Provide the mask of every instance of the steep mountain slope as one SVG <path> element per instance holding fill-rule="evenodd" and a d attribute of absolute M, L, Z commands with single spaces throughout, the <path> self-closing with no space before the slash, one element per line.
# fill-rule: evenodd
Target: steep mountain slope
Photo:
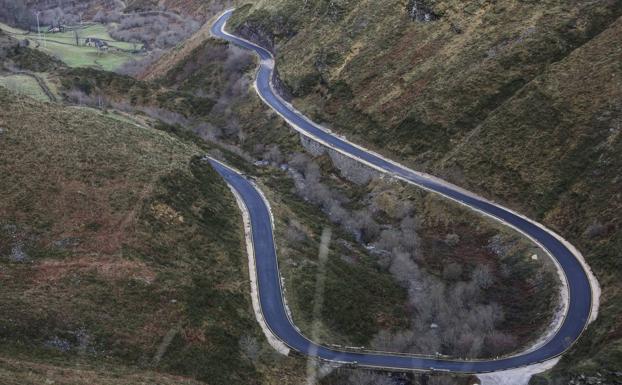
<path fill-rule="evenodd" d="M 450 156 L 446 166 L 464 171 L 464 181 L 478 181 L 468 184 L 507 200 L 520 201 L 573 242 L 586 255 L 591 266 L 597 273 L 604 291 L 601 300 L 602 309 L 598 320 L 590 329 L 577 348 L 562 364 L 577 372 L 584 370 L 602 371 L 618 369 L 622 358 L 620 346 L 622 299 L 618 277 L 622 268 L 619 256 L 622 249 L 621 219 L 622 205 L 622 137 L 621 133 L 622 115 L 622 49 L 619 43 L 622 32 L 622 19 L 618 19 L 612 26 L 539 76 L 486 120 L 460 150 Z M 496 151 L 485 158 L 481 155 L 489 149 L 502 147 L 505 151 Z"/>
<path fill-rule="evenodd" d="M 279 53 L 279 70 L 286 85 L 310 112 L 366 142 L 388 151 L 392 150 L 420 165 L 441 157 L 489 114 L 550 64 L 561 59 L 604 29 L 622 12 L 619 2 L 610 1 L 561 3 L 554 1 L 532 3 L 507 1 L 478 2 L 436 1 L 433 6 L 440 19 L 428 22 L 412 21 L 403 1 L 375 2 L 370 1 L 355 5 L 347 2 L 308 1 L 305 8 L 288 1 L 258 2 L 255 8 L 242 8 L 230 26 L 251 35 L 265 35 Z"/>
<path fill-rule="evenodd" d="M 210 384 L 270 382 L 277 371 L 282 378 L 300 371 L 287 368 L 297 361 L 285 360 L 266 368 L 259 359 L 270 352 L 254 320 L 250 302 L 239 211 L 226 185 L 201 157 L 205 149 L 160 131 L 135 125 L 91 109 L 44 103 L 10 93 L 0 86 L 0 173 L 3 179 L 0 188 L 0 290 L 0 382 L 40 383 L 48 380 L 74 384 L 109 383 L 194 383 L 193 378 Z"/>
<path fill-rule="evenodd" d="M 296 105 L 354 139 L 508 204 L 547 223 L 582 248 L 605 286 L 603 313 L 588 335 L 553 373 L 553 381 L 564 383 L 569 374 L 598 372 L 613 379 L 620 353 L 619 293 L 620 209 L 620 68 L 618 2 L 609 1 L 571 2 L 459 1 L 308 1 L 275 0 L 240 10 L 234 28 L 275 48 L 284 82 Z M 0 277 L 8 287 L 0 305 L 17 316 L 0 318 L 4 357 L 0 359 L 0 382 L 54 380 L 75 383 L 193 382 L 188 376 L 213 383 L 297 383 L 304 372 L 302 360 L 274 358 L 252 319 L 237 211 L 226 188 L 198 158 L 209 145 L 185 142 L 87 109 L 74 110 L 14 97 L 2 90 L 0 121 L 0 169 L 11 178 L 3 193 L 0 254 L 4 257 Z M 171 120 L 212 139 L 241 147 L 246 160 L 267 159 L 274 169 L 293 165 L 291 155 L 303 151 L 298 139 L 254 97 L 247 97 L 249 77 L 240 74 L 253 66 L 246 56 L 206 37 L 205 29 L 188 44 L 172 51 L 145 76 L 158 83 L 141 82 L 96 70 L 56 70 L 61 93 L 81 92 L 73 102 L 139 111 L 145 106 L 173 113 Z M 465 263 L 458 284 L 483 260 L 494 265 L 495 254 L 488 244 L 497 232 L 464 214 L 414 191 L 383 185 L 357 187 L 339 177 L 328 156 L 317 158 L 323 176 L 319 184 L 330 185 L 347 210 L 362 210 L 364 205 L 378 204 L 383 227 L 394 225 L 395 202 L 415 201 L 426 265 L 434 275 L 445 278 L 445 263 Z M 406 312 L 403 290 L 374 263 L 346 229 L 338 232 L 329 267 L 323 338 L 366 343 L 378 329 L 400 327 Z M 312 306 L 316 275 L 315 256 L 322 227 L 334 226 L 331 217 L 294 194 L 295 184 L 283 172 L 271 170 L 258 171 L 271 199 L 278 203 L 277 232 L 287 271 L 296 284 L 291 305 L 302 328 L 315 321 Z M 498 276 L 490 292 L 522 302 L 512 310 L 520 312 L 535 297 L 517 295 L 512 288 L 531 283 L 513 276 L 511 284 Z M 185 14 L 211 2 L 183 1 L 163 2 Z M 547 315 L 535 307 L 521 314 L 538 327 Z M 22 48 L 20 63 L 46 63 Z M 127 5 L 155 9 L 157 1 L 127 1 Z M 526 339 L 535 326 L 522 324 Z M 369 278 L 378 285 L 361 285 Z"/>
<path fill-rule="evenodd" d="M 281 78 L 295 105 L 337 131 L 423 170 L 427 170 L 504 203 L 549 225 L 581 248 L 604 286 L 600 318 L 556 370 L 551 380 L 564 382 L 567 376 L 597 372 L 614 379 L 620 358 L 620 286 L 615 277 L 619 274 L 620 230 L 620 156 L 621 55 L 619 43 L 622 4 L 616 1 L 526 2 L 389 1 L 385 2 L 306 1 L 302 6 L 290 0 L 264 1 L 240 9 L 229 27 L 274 49 Z"/>

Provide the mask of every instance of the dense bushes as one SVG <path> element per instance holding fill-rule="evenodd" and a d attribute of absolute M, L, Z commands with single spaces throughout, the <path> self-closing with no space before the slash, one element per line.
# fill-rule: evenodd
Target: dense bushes
<path fill-rule="evenodd" d="M 518 238 L 500 234 L 489 238 L 489 246 L 480 252 L 489 259 L 478 262 L 443 256 L 458 253 L 464 242 L 458 233 L 449 233 L 439 240 L 446 252 L 433 252 L 420 236 L 430 225 L 430 214 L 417 212 L 416 201 L 404 200 L 392 197 L 388 208 L 381 195 L 390 191 L 391 187 L 378 187 L 378 182 L 372 183 L 364 193 L 355 195 L 359 202 L 353 202 L 350 198 L 352 191 L 348 188 L 336 188 L 335 183 L 322 174 L 329 167 L 324 160 L 299 153 L 287 156 L 275 145 L 264 147 L 263 162 L 285 169 L 294 182 L 295 190 L 303 199 L 320 207 L 331 221 L 339 225 L 370 250 L 377 268 L 390 272 L 396 281 L 406 289 L 408 296 L 405 306 L 410 311 L 410 327 L 393 330 L 389 328 L 380 331 L 371 341 L 369 346 L 374 349 L 425 354 L 435 353 L 468 358 L 497 356 L 513 351 L 525 337 L 524 333 L 512 334 L 522 323 L 536 330 L 545 326 L 553 306 L 554 278 L 534 265 L 525 265 L 523 258 L 527 251 Z M 537 319 L 530 319 L 528 314 L 515 314 L 515 309 L 522 301 L 515 297 L 516 287 L 522 285 L 522 295 L 529 296 L 537 293 L 542 296 Z M 329 311 L 324 320 L 336 326 L 342 318 L 341 313 L 358 314 L 341 299 L 350 297 L 345 294 L 324 302 Z M 293 286 L 301 304 L 307 304 L 314 299 L 304 296 L 314 292 L 303 283 L 313 275 L 309 272 L 302 275 L 308 278 L 294 281 Z M 352 336 L 358 336 L 356 343 L 366 340 L 359 334 L 360 329 L 368 331 L 373 328 L 359 319 L 349 319 L 350 328 L 340 328 Z M 304 238 L 297 224 L 288 227 L 286 237 L 293 247 Z M 356 282 L 341 277 L 343 294 L 356 287 Z M 433 263 L 427 262 L 428 258 L 441 259 Z M 506 319 L 506 310 L 512 319 Z M 472 229 L 469 237 L 475 237 Z"/>
<path fill-rule="evenodd" d="M 127 14 L 100 14 L 96 15 L 96 21 L 109 21 L 114 18 L 118 21 L 115 26 L 111 27 L 109 31 L 112 37 L 118 40 L 130 42 L 139 42 L 144 44 L 149 48 L 166 49 L 174 46 L 195 32 L 201 26 L 198 22 L 188 17 L 182 18 L 174 14 L 162 12 L 163 13 Z"/>
<path fill-rule="evenodd" d="M 29 30 L 36 25 L 35 15 L 28 8 L 23 2 L 12 0 L 0 0 L 0 21 L 1 21 L 7 24 Z"/>

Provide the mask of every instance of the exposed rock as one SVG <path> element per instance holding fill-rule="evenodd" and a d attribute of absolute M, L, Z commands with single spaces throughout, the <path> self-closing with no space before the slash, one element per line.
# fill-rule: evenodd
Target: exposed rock
<path fill-rule="evenodd" d="M 79 354 L 95 354 L 96 350 L 92 344 L 92 337 L 83 327 L 74 331 L 69 331 L 70 338 L 65 338 L 57 336 L 53 336 L 52 338 L 45 341 L 44 346 L 63 352 L 75 351 Z"/>
<path fill-rule="evenodd" d="M 620 376 L 615 372 L 604 371 L 605 374 L 598 372 L 592 375 L 581 374 L 570 379 L 568 382 L 569 385 L 617 385 L 622 384 L 622 380 L 619 379 Z"/>
<path fill-rule="evenodd" d="M 29 259 L 27 254 L 23 249 L 23 245 L 20 241 L 12 246 L 10 256 L 9 254 L 9 259 L 13 262 L 25 262 Z"/>
<path fill-rule="evenodd" d="M 276 55 L 276 51 L 274 39 L 274 35 L 272 33 L 252 24 L 245 22 L 236 29 L 236 34 L 267 49 L 275 55 Z M 286 86 L 282 81 L 279 75 L 278 68 L 275 67 L 272 80 L 274 88 L 279 95 L 287 101 L 291 101 L 291 94 Z M 294 33 L 286 29 L 282 34 L 286 37 L 290 37 L 294 35 Z"/>
<path fill-rule="evenodd" d="M 462 34 L 463 32 L 462 28 L 457 24 L 453 23 L 451 23 L 450 27 L 452 31 L 453 32 L 457 34 Z"/>
<path fill-rule="evenodd" d="M 92 338 L 90 334 L 84 328 L 80 328 L 75 332 L 76 344 L 77 351 L 81 354 L 94 354 L 95 350 L 91 343 Z"/>
<path fill-rule="evenodd" d="M 334 150 L 330 149 L 319 143 L 301 134 L 301 144 L 309 153 L 315 157 L 328 153 L 331 158 L 333 164 L 340 172 L 343 177 L 352 182 L 360 185 L 368 183 L 372 179 L 379 174 L 377 171 Z"/>
<path fill-rule="evenodd" d="M 10 250 L 6 256 L 1 256 L 8 258 L 12 262 L 26 262 L 30 259 L 27 253 L 24 249 L 24 238 L 25 238 L 24 234 L 19 231 L 17 226 L 13 224 L 6 224 L 0 228 L 11 239 L 10 246 Z"/>
<path fill-rule="evenodd" d="M 261 46 L 269 50 L 274 54 L 275 50 L 274 35 L 271 33 L 259 27 L 248 22 L 244 22 L 244 23 L 237 27 L 235 33 L 240 36 Z"/>
<path fill-rule="evenodd" d="M 512 243 L 508 244 L 499 233 L 490 239 L 487 248 L 497 255 L 501 257 L 505 256 L 511 249 L 513 245 Z"/>
<path fill-rule="evenodd" d="M 45 346 L 54 349 L 58 350 L 62 352 L 67 352 L 71 350 L 72 346 L 71 342 L 66 339 L 61 338 L 57 336 L 54 336 L 53 338 L 45 342 Z"/>
<path fill-rule="evenodd" d="M 426 5 L 424 1 L 420 0 L 410 0 L 408 4 L 408 9 L 409 15 L 413 21 L 426 22 L 433 21 L 439 19 L 439 16 L 433 12 L 433 11 L 430 7 Z"/>
<path fill-rule="evenodd" d="M 291 93 L 289 89 L 281 79 L 279 75 L 278 68 L 275 67 L 272 80 L 274 88 L 277 94 L 278 94 L 284 99 L 287 101 L 291 101 L 292 97 Z"/>
<path fill-rule="evenodd" d="M 167 224 L 176 225 L 184 223 L 184 217 L 173 208 L 170 206 L 162 202 L 157 202 L 151 205 L 151 211 L 157 219 Z"/>

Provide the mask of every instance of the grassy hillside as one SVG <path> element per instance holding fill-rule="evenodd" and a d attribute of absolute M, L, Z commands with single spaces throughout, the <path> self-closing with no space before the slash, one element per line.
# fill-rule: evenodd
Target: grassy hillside
<path fill-rule="evenodd" d="M 269 112 L 252 90 L 248 89 L 253 66 L 241 59 L 243 52 L 220 41 L 208 40 L 193 49 L 158 82 L 188 93 L 210 92 L 210 97 L 227 107 L 211 121 L 219 127 L 231 127 L 216 134 L 217 140 L 236 145 L 245 155 L 246 159 L 264 159 L 264 167 L 253 171 L 260 179 L 264 190 L 273 203 L 277 228 L 277 240 L 289 303 L 296 323 L 307 335 L 311 335 L 313 322 L 321 318 L 321 330 L 317 338 L 327 342 L 367 346 L 380 331 L 410 330 L 417 311 L 404 294 L 403 283 L 396 287 L 396 278 L 388 272 L 386 257 L 392 254 L 391 245 L 382 256 L 362 246 L 371 246 L 377 238 L 378 233 L 365 240 L 357 239 L 348 226 L 339 226 L 331 214 L 333 210 L 308 199 L 297 187 L 289 171 L 273 170 L 279 167 L 296 168 L 290 160 L 305 151 L 298 137 L 274 114 Z M 466 280 L 478 265 L 492 266 L 497 283 L 484 292 L 485 303 L 498 303 L 507 317 L 496 325 L 502 331 L 516 336 L 519 341 L 509 348 L 519 347 L 538 335 L 550 315 L 550 303 L 556 280 L 543 284 L 541 266 L 529 258 L 538 250 L 514 234 L 506 234 L 515 244 L 514 256 L 500 260 L 488 244 L 503 230 L 491 223 L 415 189 L 389 183 L 376 182 L 360 185 L 347 181 L 335 167 L 328 155 L 315 158 L 323 175 L 320 184 L 326 184 L 348 212 L 346 217 L 357 218 L 362 213 L 367 213 L 380 223 L 379 229 L 400 227 L 400 205 L 409 205 L 417 220 L 417 250 L 412 253 L 421 269 L 437 277 L 443 277 L 444 266 L 455 264 L 462 267 L 457 281 Z M 332 227 L 334 239 L 326 271 L 326 295 L 323 299 L 324 309 L 321 317 L 313 313 L 315 281 L 318 270 L 317 256 L 318 242 L 324 227 Z M 445 239 L 450 234 L 461 241 L 450 247 Z M 251 69 L 244 77 L 238 72 Z M 374 282 L 364 286 L 359 282 Z"/>
<path fill-rule="evenodd" d="M 29 76 L 21 74 L 12 74 L 8 75 L 0 76 L 0 86 L 4 87 L 17 93 L 24 94 L 41 101 L 49 101 L 49 97 L 44 92 L 35 79 Z"/>
<path fill-rule="evenodd" d="M 622 148 L 621 124 L 622 120 L 622 49 L 618 43 L 622 30 L 622 19 L 618 19 L 612 26 L 542 74 L 529 84 L 481 125 L 478 133 L 468 140 L 462 150 L 450 157 L 446 167 L 463 169 L 467 179 L 481 178 L 473 186 L 508 200 L 532 202 L 529 207 L 548 224 L 563 234 L 582 251 L 597 274 L 603 289 L 600 317 L 573 352 L 566 357 L 556 374 L 566 369 L 575 375 L 584 371 L 608 373 L 618 367 L 622 359 L 621 330 L 622 299 L 619 275 L 622 268 L 619 256 L 622 249 L 622 195 L 622 159 L 620 155 Z M 484 148 L 493 148 L 500 145 L 502 139 L 506 151 L 496 152 L 486 159 L 481 157 Z"/>
<path fill-rule="evenodd" d="M 310 1 L 300 8 L 294 0 L 259 1 L 255 8 L 245 7 L 236 12 L 230 27 L 242 32 L 264 34 L 272 41 L 279 56 L 279 70 L 286 85 L 309 113 L 360 140 L 423 166 L 443 156 L 500 105 L 552 63 L 560 60 L 611 24 L 622 11 L 622 6 L 616 1 L 563 3 L 554 0 L 534 3 L 510 1 L 485 2 L 435 1 L 433 8 L 440 19 L 428 22 L 413 21 L 409 16 L 407 2 L 402 0 L 383 2 L 367 1 L 357 4 L 344 2 Z"/>
<path fill-rule="evenodd" d="M 614 378 L 620 359 L 621 298 L 619 281 L 620 217 L 620 137 L 622 74 L 620 66 L 621 3 L 616 1 L 584 2 L 527 2 L 505 1 L 487 2 L 429 1 L 347 2 L 307 1 L 305 6 L 290 0 L 260 1 L 237 11 L 230 27 L 247 36 L 272 44 L 277 54 L 279 72 L 296 106 L 340 133 L 416 167 L 431 172 L 490 197 L 546 223 L 579 247 L 604 286 L 600 318 L 562 362 L 545 381 L 563 382 L 582 373 Z"/>
<path fill-rule="evenodd" d="M 18 96 L 0 87 L 0 171 L 4 178 L 0 190 L 0 308 L 0 383 L 40 383 L 49 380 L 65 384 L 108 383 L 193 383 L 192 379 L 211 384 L 247 383 L 252 384 L 271 382 L 275 375 L 288 382 L 297 360 L 264 361 L 271 353 L 257 327 L 251 308 L 239 211 L 226 185 L 201 157 L 205 150 L 160 131 L 130 124 L 87 109 L 71 109 Z"/>
<path fill-rule="evenodd" d="M 257 173 L 276 211 L 279 254 L 295 320 L 308 335 L 317 319 L 322 321 L 319 338 L 332 342 L 367 344 L 375 333 L 407 329 L 409 318 L 422 306 L 407 302 L 406 289 L 348 229 L 335 224 L 330 212 L 302 198 L 281 166 L 303 149 L 298 138 L 248 90 L 253 63 L 239 51 L 206 39 L 205 29 L 188 44 L 172 51 L 148 75 L 159 82 L 145 82 L 92 69 L 49 68 L 60 92 L 70 102 L 98 108 L 65 109 L 3 94 L 8 109 L 0 117 L 1 137 L 16 145 L 2 162 L 11 176 L 0 218 L 6 218 L 0 244 L 6 267 L 0 273 L 10 284 L 1 306 L 18 316 L 0 318 L 0 336 L 5 342 L 0 367 L 6 379 L 33 373 L 32 383 L 45 365 L 53 378 L 65 369 L 75 377 L 77 364 L 86 365 L 84 377 L 121 384 L 161 374 L 165 384 L 170 374 L 212 383 L 298 383 L 304 371 L 302 360 L 274 357 L 258 332 L 249 305 L 241 233 L 222 229 L 239 229 L 238 214 L 224 185 L 198 157 L 213 145 L 183 139 L 187 128 L 240 153 L 239 166 L 251 170 L 250 161 L 274 157 L 274 165 Z M 606 3 L 587 5 L 485 3 L 464 7 L 452 1 L 434 3 L 431 23 L 410 20 L 407 2 L 363 2 L 361 7 L 345 2 L 308 1 L 303 8 L 299 2 L 279 0 L 240 10 L 236 22 L 241 32 L 275 41 L 284 78 L 297 105 L 319 119 L 369 145 L 396 153 L 411 162 L 496 198 L 500 197 L 523 211 L 554 219 L 553 211 L 529 204 L 543 199 L 539 185 L 507 183 L 514 178 L 495 173 L 480 158 L 490 148 L 500 148 L 495 130 L 503 134 L 513 123 L 504 112 L 493 122 L 497 107 L 524 114 L 514 94 L 523 84 L 503 88 L 509 76 L 523 77 L 527 86 L 565 56 L 547 57 L 557 43 L 564 54 L 594 41 L 595 30 L 581 22 L 568 42 L 555 34 L 543 49 L 543 57 L 511 68 L 497 64 L 498 51 L 492 50 L 486 66 L 480 66 L 481 51 L 493 36 L 521 31 L 528 19 L 540 28 L 515 43 L 498 42 L 500 52 L 518 50 L 529 57 L 542 32 L 576 15 L 599 25 L 612 19 Z M 501 303 L 506 317 L 496 325 L 527 343 L 547 321 L 553 284 L 531 258 L 534 248 L 511 238 L 508 254 L 500 259 L 490 244 L 503 232 L 493 225 L 413 189 L 380 183 L 360 187 L 344 179 L 326 154 L 315 159 L 322 171 L 320 183 L 329 186 L 350 213 L 371 208 L 381 230 L 401 227 L 395 202 L 412 202 L 417 221 L 418 249 L 412 253 L 433 281 L 447 281 L 446 293 L 472 282 L 474 268 L 485 263 L 493 272 L 492 285 L 486 284 L 482 301 Z M 603 256 L 620 246 L 611 243 L 617 225 L 614 211 L 605 219 L 589 217 L 571 225 L 587 240 L 581 246 L 598 248 Z M 585 79 L 578 89 L 603 81 L 599 74 L 616 68 L 608 59 L 616 31 L 583 57 L 575 75 Z M 313 312 L 318 268 L 317 251 L 323 228 L 334 228 L 327 269 L 324 307 L 319 316 Z M 588 371 L 616 360 L 616 347 L 599 352 L 608 334 L 597 334 L 587 348 L 599 361 L 585 363 L 586 351 L 575 354 L 576 371 Z M 165 128 L 179 137 L 133 125 L 107 109 L 119 109 L 178 124 Z M 453 40 L 453 49 L 436 58 L 437 46 L 422 50 L 420 44 L 430 39 Z M 22 49 L 12 60 L 30 65 L 44 63 L 32 50 Z M 416 76 L 440 81 L 422 95 L 413 95 Z M 575 108 L 577 128 L 588 121 L 580 119 L 592 105 L 589 95 Z M 589 55 L 599 58 L 599 72 L 589 79 L 585 64 Z M 579 204 L 571 195 L 559 226 L 565 230 L 569 212 Z M 488 143 L 479 137 L 478 128 L 490 122 Z M 424 125 L 411 118 L 424 110 L 431 113 Z M 477 119 L 463 125 L 463 117 L 482 107 Z M 526 143 L 517 138 L 510 163 Z M 620 136 L 613 133 L 607 143 L 617 150 Z M 473 151 L 462 150 L 469 138 L 478 141 Z M 526 97 L 530 109 L 543 105 L 539 99 Z M 545 81 L 545 91 L 556 85 L 554 75 Z M 613 267 L 616 261 L 608 256 L 602 270 Z M 459 272 L 447 272 L 445 266 L 458 264 Z M 611 116 L 595 118 L 606 127 Z M 443 297 L 444 285 L 437 285 L 436 295 Z M 605 327 L 618 327 L 611 315 Z M 387 84 L 400 84 L 399 90 L 388 90 Z M 617 98 L 613 85 L 605 94 Z M 543 161 L 530 175 L 549 165 Z M 426 65 L 414 59 L 426 56 Z M 469 100 L 454 100 L 456 93 Z"/>
<path fill-rule="evenodd" d="M 68 367 L 64 365 L 52 365 L 48 363 L 32 361 L 28 358 L 14 357 L 0 357 L 0 381 L 7 385 L 38 385 L 48 383 L 63 385 L 90 385 L 94 384 L 103 385 L 125 385 L 146 384 L 179 385 L 198 385 L 204 383 L 181 376 L 169 375 L 146 369 L 124 367 L 120 365 L 112 365 L 95 368 L 91 368 L 84 364 L 74 367 Z"/>

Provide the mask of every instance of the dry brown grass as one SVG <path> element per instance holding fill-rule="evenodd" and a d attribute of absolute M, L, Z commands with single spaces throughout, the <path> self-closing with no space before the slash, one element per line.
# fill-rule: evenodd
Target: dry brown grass
<path fill-rule="evenodd" d="M 491 2 L 433 1 L 434 10 L 443 16 L 432 24 L 408 21 L 404 1 L 346 3 L 342 19 L 335 21 L 318 11 L 324 2 L 311 0 L 309 8 L 296 7 L 292 0 L 254 2 L 255 16 L 239 12 L 237 23 L 247 17 L 265 30 L 276 32 L 279 73 L 299 98 L 293 102 L 316 120 L 323 121 L 358 142 L 480 193 L 539 220 L 562 234 L 584 253 L 604 287 L 599 318 L 557 368 L 553 380 L 567 384 L 571 375 L 617 372 L 622 352 L 620 338 L 622 303 L 619 279 L 622 224 L 620 216 L 622 183 L 620 161 L 622 94 L 621 53 L 619 39 L 622 29 L 620 1 L 578 2 L 541 1 L 537 2 L 497 1 Z M 334 56 L 331 62 L 324 61 L 327 52 Z M 282 34 L 292 28 L 296 34 Z M 439 217 L 439 226 L 448 218 Z M 616 382 L 613 374 L 606 380 Z"/>
<path fill-rule="evenodd" d="M 113 367 L 94 369 L 87 366 L 82 368 L 68 367 L 47 364 L 34 361 L 4 357 L 0 357 L 0 383 L 7 385 L 39 385 L 44 384 L 67 385 L 82 385 L 86 384 L 95 385 L 190 385 L 206 384 L 185 377 L 168 375 L 159 372 L 133 368 Z"/>
<path fill-rule="evenodd" d="M 175 383 L 175 377 L 129 368 L 126 372 L 124 366 L 155 365 L 161 372 L 183 374 L 215 384 L 237 381 L 257 384 L 260 368 L 242 360 L 237 341 L 244 335 L 260 336 L 252 317 L 237 207 L 224 182 L 208 164 L 199 160 L 202 150 L 163 131 L 142 127 L 88 110 L 77 110 L 20 97 L 0 88 L 0 128 L 0 173 L 4 182 L 0 185 L 0 342 L 1 354 L 24 357 L 26 361 L 8 363 L 0 371 L 0 382 L 13 376 L 23 383 L 35 383 L 42 378 L 29 374 L 29 360 L 39 359 L 53 366 L 58 361 L 70 368 L 62 382 L 56 374 L 49 378 L 57 383 L 78 384 Z M 119 372 L 113 376 L 98 373 L 105 365 Z"/>
<path fill-rule="evenodd" d="M 198 149 L 173 140 L 164 133 L 123 123 L 110 118 L 96 118 L 89 111 L 78 111 L 68 114 L 52 106 L 43 104 L 33 105 L 33 101 L 20 98 L 9 100 L 8 94 L 2 94 L 7 101 L 0 115 L 0 123 L 7 129 L 0 144 L 3 169 L 8 176 L 0 189 L 3 195 L 0 205 L 0 217 L 21 222 L 33 215 L 54 220 L 45 220 L 49 230 L 39 242 L 48 244 L 55 240 L 71 237 L 83 239 L 77 249 L 84 253 L 95 252 L 110 255 L 118 253 L 124 242 L 130 239 L 137 211 L 159 177 L 176 168 L 183 168 L 190 155 L 199 153 Z M 31 208 L 27 213 L 21 209 L 26 202 Z"/>
<path fill-rule="evenodd" d="M 69 260 L 45 260 L 34 266 L 32 281 L 34 285 L 47 284 L 53 284 L 61 281 L 71 275 L 78 275 L 95 274 L 106 280 L 114 281 L 131 280 L 138 280 L 148 284 L 152 284 L 156 277 L 156 272 L 144 262 L 140 261 L 134 261 L 121 258 L 105 257 L 101 258 L 91 257 L 79 257 L 75 256 Z"/>

